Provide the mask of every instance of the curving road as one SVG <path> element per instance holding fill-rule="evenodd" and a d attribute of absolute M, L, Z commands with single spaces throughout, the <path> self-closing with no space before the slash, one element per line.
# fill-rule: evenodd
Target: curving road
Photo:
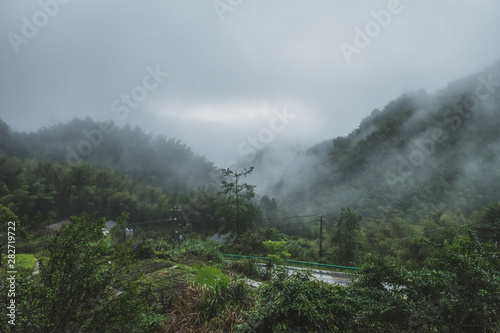
<path fill-rule="evenodd" d="M 320 270 L 311 270 L 313 274 L 312 275 L 319 280 L 322 281 L 333 284 L 337 284 L 345 286 L 350 282 L 355 279 L 355 276 L 351 274 L 341 272 L 337 272 Z M 290 272 L 297 270 L 304 270 L 304 268 L 299 268 L 295 267 L 285 266 Z"/>
<path fill-rule="evenodd" d="M 355 275 L 341 272 L 337 272 L 320 270 L 311 270 L 313 274 L 312 275 L 317 279 L 328 283 L 341 285 L 345 286 L 352 281 L 355 280 Z M 307 270 L 304 268 L 295 267 L 287 266 L 282 266 L 287 269 L 289 273 L 299 270 Z M 260 284 L 260 282 L 248 279 L 248 283 L 257 288 Z M 266 266 L 263 263 L 262 266 Z"/>

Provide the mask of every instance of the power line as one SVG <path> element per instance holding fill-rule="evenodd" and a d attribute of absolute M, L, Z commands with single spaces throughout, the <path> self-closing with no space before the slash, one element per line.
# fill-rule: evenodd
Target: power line
<path fill-rule="evenodd" d="M 182 222 L 182 220 L 180 219 L 173 220 L 171 219 L 161 219 L 159 220 L 144 221 L 136 222 L 130 222 L 130 225 L 139 225 L 152 223 L 171 222 Z M 314 217 L 318 217 L 318 215 L 306 215 L 302 216 L 293 216 L 277 218 L 273 218 L 267 219 L 267 221 L 286 220 L 290 219 L 303 218 Z M 199 220 L 187 219 L 186 222 L 218 222 L 218 220 Z"/>
<path fill-rule="evenodd" d="M 296 218 L 303 218 L 312 217 L 316 217 L 319 215 L 307 215 L 303 216 L 292 216 L 288 217 L 276 218 L 266 219 L 269 220 L 284 220 Z"/>

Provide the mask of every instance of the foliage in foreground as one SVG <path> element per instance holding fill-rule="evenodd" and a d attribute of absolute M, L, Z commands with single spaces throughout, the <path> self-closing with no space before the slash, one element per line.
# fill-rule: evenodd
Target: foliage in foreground
<path fill-rule="evenodd" d="M 352 329 L 357 332 L 371 331 L 376 332 L 497 332 L 500 324 L 500 267 L 498 247 L 492 243 L 481 244 L 473 232 L 466 236 L 460 236 L 456 238 L 428 259 L 424 270 L 408 271 L 400 267 L 386 265 L 380 260 L 372 260 L 368 262 L 358 280 L 347 288 L 353 311 Z"/>
<path fill-rule="evenodd" d="M 19 277 L 16 295 L 16 332 L 148 332 L 160 318 L 149 311 L 146 301 L 148 289 L 138 284 L 138 277 L 130 276 L 127 268 L 131 259 L 128 244 L 111 246 L 101 231 L 105 220 L 89 216 L 73 219 L 72 223 L 51 238 L 43 252 L 37 254 L 40 269 L 39 274 L 26 277 Z M 2 309 L 6 306 L 7 296 L 6 279 L 2 279 L 1 297 Z M 9 332 L 11 327 L 3 324 L 2 331 Z"/>
<path fill-rule="evenodd" d="M 196 283 L 186 284 L 182 292 L 174 303 L 172 311 L 167 319 L 164 323 L 162 332 L 233 332 L 240 325 L 246 321 L 247 313 L 253 303 L 252 292 L 246 282 L 241 279 L 231 278 L 221 273 L 220 269 L 213 266 L 201 266 L 197 268 Z"/>
<path fill-rule="evenodd" d="M 252 310 L 248 321 L 240 330 L 247 332 L 317 332 L 322 331 L 337 332 L 497 332 L 500 328 L 500 258 L 498 246 L 493 243 L 481 244 L 474 233 L 470 231 L 469 235 L 460 236 L 451 241 L 427 260 L 425 270 L 408 270 L 398 266 L 391 266 L 378 259 L 368 260 L 357 280 L 346 287 L 335 286 L 315 280 L 308 272 L 300 271 L 290 275 L 286 270 L 276 269 L 270 282 L 262 284 L 259 288 L 257 306 Z"/>
<path fill-rule="evenodd" d="M 190 239 L 180 249 L 170 252 L 175 259 L 190 264 L 210 261 L 212 266 L 194 265 L 194 283 L 184 283 L 192 269 L 186 270 L 174 288 L 166 288 L 162 316 L 155 311 L 155 297 L 147 279 L 138 280 L 127 268 L 132 258 L 129 244 L 115 243 L 103 237 L 101 230 L 103 220 L 85 217 L 74 219 L 72 224 L 48 241 L 42 252 L 37 252 L 41 273 L 31 276 L 20 276 L 17 299 L 17 332 L 282 332 L 495 332 L 500 330 L 500 255 L 498 245 L 492 242 L 481 243 L 473 231 L 443 242 L 423 263 L 422 268 L 413 270 L 390 264 L 381 259 L 367 259 L 357 280 L 345 288 L 316 281 L 307 270 L 290 274 L 279 268 L 273 271 L 270 281 L 262 283 L 256 292 L 246 285 L 245 281 L 214 266 L 222 261 L 220 248 L 216 243 Z M 167 271 L 158 270 L 153 281 L 165 284 L 179 269 Z M 7 287 L 1 285 L 1 306 L 5 306 Z M 150 261 L 166 268 L 163 262 Z M 9 326 L 0 326 L 2 330 L 8 332 Z M 255 263 L 241 263 L 250 267 Z M 222 265 L 231 269 L 232 264 Z"/>
<path fill-rule="evenodd" d="M 310 271 L 298 271 L 290 275 L 286 269 L 276 268 L 270 283 L 264 283 L 259 289 L 258 296 L 258 304 L 252 314 L 247 326 L 241 331 L 270 332 L 297 332 L 326 330 L 332 332 L 342 331 L 345 327 L 350 314 L 344 306 L 345 291 L 343 287 L 319 281 L 312 277 Z"/>

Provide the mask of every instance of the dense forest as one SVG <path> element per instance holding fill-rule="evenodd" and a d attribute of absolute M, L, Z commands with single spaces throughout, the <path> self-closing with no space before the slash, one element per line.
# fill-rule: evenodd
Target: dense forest
<path fill-rule="evenodd" d="M 276 182 L 258 188 L 250 182 L 254 170 L 265 176 L 264 150 L 243 170 L 221 169 L 174 138 L 146 134 L 141 129 L 76 118 L 66 124 L 60 124 L 29 133 L 14 132 L 0 119 L 0 243 L 6 244 L 8 223 L 16 224 L 18 332 L 440 332 L 494 332 L 500 330 L 500 168 L 500 87 L 500 62 L 484 71 L 456 82 L 431 95 L 424 92 L 407 93 L 372 112 L 351 134 L 322 142 L 298 154 Z M 288 260 L 322 263 L 356 271 L 347 287 L 317 281 L 307 269 L 291 273 L 281 266 Z M 7 307 L 9 286 L 6 270 L 2 269 L 1 307 Z M 70 223 L 53 235 L 46 226 L 65 219 Z M 108 236 L 101 231 L 109 219 L 118 222 Z M 224 260 L 224 254 L 252 256 L 243 260 Z M 261 282 L 259 288 L 250 288 L 245 279 Z M 217 232 L 224 236 L 212 242 L 207 237 Z M 2 321 L 2 330 L 15 332 Z M 10 258 L 2 253 L 2 266 Z"/>
<path fill-rule="evenodd" d="M 53 167 L 59 174 L 64 172 L 68 167 L 86 162 L 93 165 L 110 170 L 115 170 L 127 175 L 142 184 L 154 185 L 162 188 L 169 193 L 185 192 L 209 182 L 211 173 L 215 166 L 204 157 L 194 153 L 184 144 L 180 140 L 147 134 L 138 127 L 132 128 L 128 125 L 119 128 L 112 121 L 98 122 L 88 117 L 84 119 L 76 118 L 66 124 L 60 124 L 40 129 L 36 132 L 26 133 L 18 133 L 9 130 L 9 126 L 4 122 L 0 120 L 0 151 L 3 156 L 14 157 L 21 159 L 34 159 L 41 162 L 47 161 L 60 163 Z"/>
<path fill-rule="evenodd" d="M 105 134 L 99 130 L 103 124 L 87 119 L 76 119 L 65 125 L 61 124 L 32 133 L 18 133 L 10 131 L 8 125 L 0 122 L 0 135 L 2 139 L 0 147 L 0 203 L 20 216 L 33 216 L 40 213 L 46 218 L 57 220 L 87 212 L 98 212 L 110 218 L 115 218 L 125 211 L 129 212 L 133 221 L 150 221 L 172 217 L 171 208 L 186 206 L 194 190 L 212 196 L 211 186 L 219 180 L 220 172 L 203 157 L 194 153 L 178 140 L 148 135 L 138 128 L 115 128 L 112 132 Z M 207 211 L 202 218 L 207 219 L 212 218 Z M 188 208 L 183 214 L 191 214 Z M 97 144 L 91 143 L 95 139 Z"/>

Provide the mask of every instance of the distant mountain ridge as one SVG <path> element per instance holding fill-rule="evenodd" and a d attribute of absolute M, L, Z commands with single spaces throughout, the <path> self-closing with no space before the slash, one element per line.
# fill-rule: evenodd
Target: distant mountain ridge
<path fill-rule="evenodd" d="M 11 132 L 6 124 L 0 120 L 0 136 L 1 140 L 0 151 L 9 156 L 55 161 L 60 163 L 61 167 L 66 167 L 73 163 L 87 162 L 111 170 L 116 170 L 128 175 L 144 184 L 163 188 L 166 192 L 173 193 L 178 191 L 185 192 L 207 183 L 215 169 L 212 163 L 202 156 L 194 153 L 189 147 L 174 138 L 168 138 L 144 133 L 140 128 L 127 126 L 119 128 L 110 123 L 97 122 L 88 117 L 83 119 L 75 118 L 67 124 L 58 124 L 29 133 L 21 133 Z"/>
<path fill-rule="evenodd" d="M 367 218 L 384 218 L 396 215 L 409 216 L 416 221 L 434 211 L 451 211 L 467 214 L 491 202 L 500 200 L 500 100 L 500 60 L 490 67 L 479 73 L 457 81 L 431 95 L 422 91 L 405 94 L 387 104 L 383 110 L 376 109 L 349 135 L 317 144 L 296 157 L 284 172 L 279 182 L 269 189 L 270 194 L 279 198 L 280 207 L 292 213 L 302 214 L 329 213 L 336 216 L 342 207 L 351 207 Z"/>

